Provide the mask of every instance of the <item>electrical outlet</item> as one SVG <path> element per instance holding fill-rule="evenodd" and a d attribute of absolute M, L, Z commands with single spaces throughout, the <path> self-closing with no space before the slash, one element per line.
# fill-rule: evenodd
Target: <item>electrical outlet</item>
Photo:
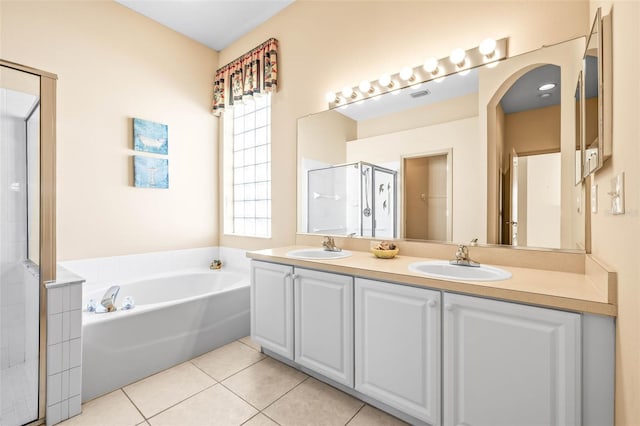
<path fill-rule="evenodd" d="M 591 207 L 591 213 L 597 213 L 597 185 L 595 184 L 591 186 L 591 203 L 590 201 Z"/>
<path fill-rule="evenodd" d="M 611 214 L 616 215 L 624 214 L 624 173 L 622 172 L 611 180 L 611 191 L 608 193 L 611 197 Z"/>

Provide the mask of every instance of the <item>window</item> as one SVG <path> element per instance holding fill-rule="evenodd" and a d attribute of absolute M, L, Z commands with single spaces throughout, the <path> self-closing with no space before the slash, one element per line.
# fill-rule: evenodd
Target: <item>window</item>
<path fill-rule="evenodd" d="M 225 153 L 224 157 L 225 173 L 225 233 L 250 236 L 271 237 L 271 162 L 270 125 L 271 117 L 270 102 L 271 94 L 264 96 L 255 96 L 253 101 L 233 107 L 229 112 L 225 113 L 224 126 Z"/>

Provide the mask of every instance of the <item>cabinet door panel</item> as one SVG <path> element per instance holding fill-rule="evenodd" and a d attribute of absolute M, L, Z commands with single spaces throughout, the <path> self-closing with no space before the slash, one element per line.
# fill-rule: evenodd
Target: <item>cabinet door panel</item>
<path fill-rule="evenodd" d="M 296 325 L 295 330 L 295 361 L 331 379 L 349 386 L 353 386 L 353 277 L 296 268 L 294 287 Z"/>
<path fill-rule="evenodd" d="M 293 282 L 292 278 L 293 268 L 289 266 L 256 261 L 251 261 L 251 335 L 254 340 L 265 348 L 292 360 L 294 351 L 293 338 Z"/>
<path fill-rule="evenodd" d="M 434 425 L 440 425 L 440 334 L 440 292 L 357 278 L 355 289 L 355 342 L 356 376 L 355 389 L 406 413 Z"/>
<path fill-rule="evenodd" d="M 571 313 L 480 298 L 444 293 L 444 413 L 445 425 L 502 426 L 563 426 L 580 425 L 580 315 Z"/>

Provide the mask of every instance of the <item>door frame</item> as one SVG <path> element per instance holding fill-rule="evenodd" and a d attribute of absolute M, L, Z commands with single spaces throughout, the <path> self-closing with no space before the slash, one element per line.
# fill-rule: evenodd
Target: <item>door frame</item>
<path fill-rule="evenodd" d="M 447 213 L 446 236 L 446 241 L 453 241 L 453 148 L 445 148 L 443 149 L 425 151 L 418 153 L 403 155 L 400 156 L 400 177 L 396 193 L 400 199 L 398 201 L 399 213 L 399 217 L 402 218 L 401 223 L 400 238 L 406 238 L 406 215 L 405 178 L 406 174 L 405 165 L 405 161 L 418 158 L 430 157 L 446 155 L 447 161 Z"/>
<path fill-rule="evenodd" d="M 1 59 L 0 66 L 34 75 L 40 78 L 40 107 L 41 111 L 40 130 L 40 218 L 39 295 L 39 364 L 38 419 L 28 424 L 28 426 L 42 424 L 46 414 L 47 344 L 47 294 L 45 283 L 56 280 L 56 91 L 57 75 L 52 73 Z"/>

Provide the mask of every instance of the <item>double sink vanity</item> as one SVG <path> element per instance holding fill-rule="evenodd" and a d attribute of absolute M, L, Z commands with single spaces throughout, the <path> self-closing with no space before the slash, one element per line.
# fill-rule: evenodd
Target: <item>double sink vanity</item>
<path fill-rule="evenodd" d="M 385 84 L 372 82 L 384 94 L 353 88 L 351 97 L 338 93 L 329 110 L 299 118 L 297 128 L 297 245 L 247 253 L 251 260 L 251 334 L 267 354 L 413 424 L 437 426 L 611 426 L 614 421 L 615 319 L 617 312 L 616 274 L 591 255 L 589 178 L 611 154 L 611 16 L 602 17 L 598 11 L 591 34 L 517 55 L 509 55 L 496 67 L 480 64 L 466 75 L 435 78 L 421 66 L 413 69 L 418 83 L 393 91 Z M 401 245 L 400 257 L 380 260 L 369 252 L 369 239 L 392 239 Z M 449 259 L 461 260 L 452 241 L 480 241 L 468 255 L 481 266 L 475 268 L 450 264 Z M 323 252 L 320 233 L 343 239 L 337 243 L 348 251 Z M 530 99 L 525 105 L 514 105 L 514 98 Z"/>
<path fill-rule="evenodd" d="M 377 259 L 363 248 L 332 253 L 312 246 L 295 246 L 251 252 L 251 335 L 267 354 L 413 424 L 440 425 L 613 425 L 615 275 L 589 255 L 575 253 L 564 265 L 546 261 L 551 252 L 538 252 L 537 267 L 516 267 L 520 260 L 496 255 L 490 247 L 472 249 L 483 262 L 479 268 L 451 265 L 448 260 L 434 259 L 412 250 L 392 259 Z M 488 259 L 499 259 L 500 267 L 486 265 Z M 453 249 L 453 245 L 439 245 L 438 251 Z M 499 274 L 489 279 L 483 273 Z"/>

